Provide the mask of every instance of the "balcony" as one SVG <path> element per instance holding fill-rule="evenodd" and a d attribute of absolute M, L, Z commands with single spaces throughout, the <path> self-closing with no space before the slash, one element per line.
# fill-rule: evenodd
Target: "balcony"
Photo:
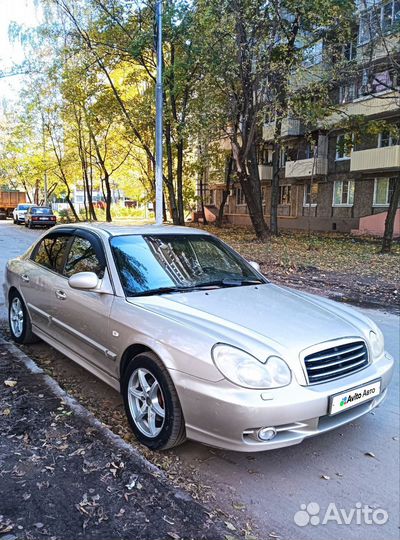
<path fill-rule="evenodd" d="M 391 146 L 382 148 L 376 148 L 358 151 L 352 151 L 351 156 L 350 171 L 359 171 L 389 169 L 400 169 L 400 145 Z"/>
<path fill-rule="evenodd" d="M 272 178 L 273 169 L 272 166 L 266 165 L 260 165 L 258 166 L 260 179 L 262 181 L 268 180 L 271 180 Z"/>
<path fill-rule="evenodd" d="M 381 92 L 379 96 L 368 96 L 354 100 L 354 101 L 340 105 L 338 105 L 342 112 L 336 112 L 331 115 L 328 120 L 331 125 L 338 123 L 342 119 L 352 115 L 379 116 L 386 113 L 389 114 L 398 111 L 399 103 L 398 92 Z"/>
<path fill-rule="evenodd" d="M 288 117 L 282 120 L 281 129 L 281 137 L 294 137 L 299 136 L 304 134 L 304 127 L 299 119 Z M 273 122 L 269 122 L 264 124 L 263 129 L 263 140 L 270 140 L 274 139 L 275 133 L 275 121 Z"/>
<path fill-rule="evenodd" d="M 319 157 L 316 159 L 312 158 L 293 161 L 287 161 L 285 165 L 285 178 L 304 178 L 311 177 L 314 172 L 314 176 L 319 176 L 326 175 L 328 170 L 328 161 L 326 157 Z"/>
<path fill-rule="evenodd" d="M 281 137 L 288 137 L 299 136 L 304 134 L 304 127 L 300 120 L 288 117 L 282 120 L 281 133 Z"/>

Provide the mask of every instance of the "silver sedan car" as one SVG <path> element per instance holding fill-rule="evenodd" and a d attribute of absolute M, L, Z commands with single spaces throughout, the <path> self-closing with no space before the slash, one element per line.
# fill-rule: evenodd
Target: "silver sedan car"
<path fill-rule="evenodd" d="M 16 343 L 29 343 L 39 337 L 122 393 L 129 422 L 138 440 L 153 449 L 165 449 L 180 444 L 187 438 L 226 449 L 250 452 L 288 446 L 347 423 L 371 411 L 385 399 L 393 368 L 393 358 L 385 351 L 382 333 L 372 321 L 350 308 L 319 297 L 274 285 L 261 274 L 256 263 L 248 262 L 216 237 L 194 228 L 162 227 L 123 228 L 106 225 L 74 225 L 59 225 L 42 236 L 24 255 L 8 261 L 4 288 L 9 308 L 10 331 Z"/>

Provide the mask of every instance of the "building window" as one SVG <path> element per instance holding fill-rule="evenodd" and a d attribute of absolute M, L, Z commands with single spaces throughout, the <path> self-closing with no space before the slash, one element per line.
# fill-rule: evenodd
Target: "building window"
<path fill-rule="evenodd" d="M 357 86 L 355 82 L 353 82 L 348 84 L 342 85 L 339 88 L 339 103 L 342 104 L 346 103 L 351 102 L 357 97 Z"/>
<path fill-rule="evenodd" d="M 354 42 L 350 42 L 345 45 L 344 45 L 342 49 L 344 58 L 349 61 L 350 61 L 356 58 L 357 54 L 357 44 Z"/>
<path fill-rule="evenodd" d="M 334 189 L 333 206 L 352 206 L 354 203 L 354 195 L 355 185 L 354 180 L 346 180 L 342 181 L 334 181 Z"/>
<path fill-rule="evenodd" d="M 303 65 L 306 67 L 310 67 L 318 64 L 322 62 L 323 54 L 323 42 L 324 41 L 320 40 L 310 46 L 309 46 L 304 49 L 304 56 Z"/>
<path fill-rule="evenodd" d="M 211 205 L 216 206 L 216 190 L 214 189 L 210 189 L 209 191 L 208 204 Z"/>
<path fill-rule="evenodd" d="M 379 133 L 378 140 L 378 147 L 380 148 L 392 146 L 398 144 L 398 138 L 394 136 L 390 133 L 390 132 L 387 131 Z"/>
<path fill-rule="evenodd" d="M 315 207 L 317 205 L 318 191 L 318 184 L 316 183 L 311 184 L 313 185 L 307 184 L 304 187 L 304 197 L 303 206 L 306 207 L 311 206 Z"/>
<path fill-rule="evenodd" d="M 346 160 L 350 159 L 350 155 L 351 149 L 349 146 L 348 142 L 348 138 L 345 134 L 341 134 L 337 136 L 336 143 L 336 155 L 335 159 L 338 161 L 339 160 Z"/>
<path fill-rule="evenodd" d="M 396 181 L 400 181 L 394 177 L 392 178 L 379 178 L 375 179 L 374 190 L 374 195 L 373 206 L 389 206 L 391 198 L 393 194 L 395 186 Z"/>
<path fill-rule="evenodd" d="M 382 32 L 384 33 L 392 31 L 396 27 L 400 20 L 400 0 L 389 0 L 388 2 L 384 2 L 379 6 L 375 6 L 361 14 L 360 18 L 359 27 L 358 43 L 361 45 L 365 44 L 377 37 Z"/>
<path fill-rule="evenodd" d="M 279 187 L 280 192 L 279 193 L 279 204 L 282 205 L 287 205 L 291 204 L 291 185 L 283 185 Z"/>
<path fill-rule="evenodd" d="M 279 152 L 279 167 L 284 169 L 287 159 L 286 149 L 284 147 L 280 147 Z"/>
<path fill-rule="evenodd" d="M 246 204 L 244 193 L 241 187 L 240 187 L 235 188 L 236 205 L 238 206 L 242 206 Z"/>

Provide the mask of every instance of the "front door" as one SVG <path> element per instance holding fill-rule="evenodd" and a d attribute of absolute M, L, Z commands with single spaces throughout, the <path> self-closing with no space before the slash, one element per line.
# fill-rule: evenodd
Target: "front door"
<path fill-rule="evenodd" d="M 116 356 L 110 348 L 111 343 L 109 325 L 109 317 L 114 296 L 110 294 L 102 294 L 98 292 L 73 289 L 68 285 L 68 278 L 79 272 L 95 272 L 100 279 L 107 279 L 107 269 L 103 250 L 100 239 L 91 233 L 84 231 L 79 231 L 74 235 L 67 254 L 62 275 L 56 277 L 52 285 L 52 295 L 53 303 L 50 313 L 56 335 L 56 339 L 93 366 L 113 376 L 117 373 L 116 362 Z"/>

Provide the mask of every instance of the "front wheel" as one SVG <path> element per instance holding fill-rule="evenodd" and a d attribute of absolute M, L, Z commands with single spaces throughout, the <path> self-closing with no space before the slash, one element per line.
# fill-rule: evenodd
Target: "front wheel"
<path fill-rule="evenodd" d="M 39 338 L 33 334 L 30 318 L 25 305 L 20 295 L 16 290 L 10 294 L 9 309 L 9 327 L 12 338 L 16 343 L 23 344 L 35 343 Z"/>
<path fill-rule="evenodd" d="M 174 447 L 184 442 L 186 438 L 185 425 L 183 414 L 175 387 L 165 367 L 155 354 L 148 352 L 136 356 L 129 362 L 122 379 L 121 388 L 127 416 L 132 429 L 137 439 L 143 444 L 154 450 L 162 450 Z"/>

